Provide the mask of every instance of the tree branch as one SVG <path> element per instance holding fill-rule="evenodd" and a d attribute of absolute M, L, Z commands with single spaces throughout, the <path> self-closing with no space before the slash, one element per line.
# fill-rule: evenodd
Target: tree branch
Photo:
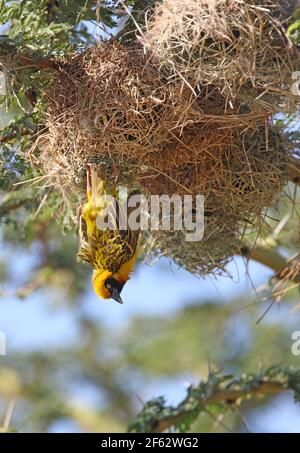
<path fill-rule="evenodd" d="M 10 39 L 6 36 L 0 35 L 0 65 L 10 68 L 13 62 L 16 67 L 35 67 L 39 69 L 50 69 L 59 70 L 59 64 L 52 59 L 43 57 L 39 52 L 34 52 L 30 49 L 25 48 L 19 49 L 17 45 Z"/>
<path fill-rule="evenodd" d="M 295 158 L 290 158 L 289 167 L 289 177 L 290 181 L 297 185 L 300 185 L 300 159 L 293 157 Z"/>
<path fill-rule="evenodd" d="M 16 210 L 25 205 L 28 201 L 32 201 L 33 200 L 25 199 L 21 199 L 19 200 L 8 200 L 1 204 L 0 209 L 0 218 L 8 214 L 12 211 Z"/>
<path fill-rule="evenodd" d="M 161 432 L 171 428 L 183 431 L 187 431 L 201 413 L 206 413 L 209 406 L 217 404 L 222 406 L 223 410 L 231 409 L 232 405 L 255 397 L 273 395 L 288 390 L 294 390 L 295 394 L 295 400 L 299 402 L 300 394 L 300 370 L 289 367 L 274 366 L 267 370 L 256 375 L 244 375 L 240 378 L 236 379 L 216 373 L 210 373 L 206 382 L 201 382 L 196 386 L 190 386 L 186 398 L 176 407 L 166 405 L 163 398 L 159 398 L 148 402 L 140 413 L 137 418 L 129 427 L 129 432 Z"/>
<path fill-rule="evenodd" d="M 36 67 L 40 69 L 50 69 L 57 70 L 59 69 L 59 65 L 53 60 L 48 58 L 36 57 L 36 58 L 32 56 L 30 57 L 25 55 L 19 54 L 20 55 L 15 55 L 15 58 L 19 65 L 23 66 L 27 66 Z"/>
<path fill-rule="evenodd" d="M 291 269 L 294 267 L 296 271 L 295 272 L 291 272 L 291 276 L 290 280 L 296 283 L 300 283 L 300 263 L 297 267 L 297 261 L 291 260 L 286 258 L 279 253 L 275 250 L 267 247 L 261 246 L 257 246 L 251 249 L 249 246 L 245 246 L 240 249 L 240 254 L 247 259 L 253 260 L 268 267 L 274 271 L 278 279 L 282 279 L 286 277 L 287 273 L 286 272 L 287 269 Z"/>

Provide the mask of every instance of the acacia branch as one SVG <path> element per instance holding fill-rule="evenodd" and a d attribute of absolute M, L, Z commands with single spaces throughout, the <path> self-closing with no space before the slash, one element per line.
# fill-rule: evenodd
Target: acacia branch
<path fill-rule="evenodd" d="M 52 69 L 56 70 L 59 69 L 59 64 L 52 59 L 44 57 L 38 52 L 33 52 L 32 49 L 23 48 L 21 49 L 10 39 L 6 36 L 0 35 L 0 65 L 9 68 L 7 69 L 18 67 L 35 67 L 39 69 Z"/>
<path fill-rule="evenodd" d="M 201 412 L 205 412 L 205 408 L 213 404 L 222 403 L 230 407 L 238 401 L 247 399 L 280 393 L 287 390 L 278 382 L 260 382 L 256 387 L 251 389 L 227 390 L 223 390 L 207 398 L 200 398 L 199 401 L 203 407 Z M 184 411 L 182 412 L 156 421 L 154 425 L 154 432 L 162 432 L 171 427 L 179 424 L 181 420 L 185 418 L 189 413 Z"/>
<path fill-rule="evenodd" d="M 290 181 L 297 185 L 300 185 L 300 159 L 298 158 L 293 158 L 290 158 L 289 165 L 289 177 Z"/>
<path fill-rule="evenodd" d="M 30 131 L 24 127 L 25 128 L 20 128 L 19 130 L 15 129 L 11 129 L 3 135 L 0 135 L 0 145 L 3 144 L 10 143 L 11 141 L 16 139 L 21 136 L 21 137 L 25 137 L 30 135 Z"/>
<path fill-rule="evenodd" d="M 29 56 L 18 52 L 17 52 L 9 56 L 10 60 L 10 66 L 14 61 L 14 67 L 30 67 L 40 69 L 47 69 L 58 70 L 60 66 L 52 59 L 39 56 L 35 56 L 33 55 Z M 0 52 L 0 63 L 4 66 L 8 66 L 8 56 Z"/>
<path fill-rule="evenodd" d="M 275 250 L 267 247 L 261 246 L 257 246 L 251 249 L 249 246 L 245 246 L 240 249 L 240 254 L 247 259 L 250 259 L 255 261 L 266 266 L 271 269 L 275 271 L 275 276 L 279 279 L 285 278 L 287 274 L 286 270 L 289 269 L 295 268 L 295 272 L 291 272 L 291 276 L 290 280 L 296 283 L 300 283 L 300 263 L 297 267 L 297 260 L 295 262 L 286 258 L 279 253 Z"/>
<path fill-rule="evenodd" d="M 21 199 L 19 200 L 12 200 L 14 201 L 9 200 L 4 202 L 0 205 L 0 218 L 4 216 L 9 214 L 12 211 L 14 211 L 25 205 L 28 201 L 33 201 L 29 199 Z"/>
<path fill-rule="evenodd" d="M 36 67 L 40 69 L 52 69 L 56 70 L 60 68 L 59 67 L 58 64 L 51 59 L 47 58 L 38 57 L 38 58 L 31 57 L 24 55 L 16 55 L 15 58 L 19 65 L 23 66 L 27 66 Z"/>
<path fill-rule="evenodd" d="M 300 381 L 300 370 L 289 367 L 285 368 L 278 366 L 269 368 L 269 369 L 256 375 L 244 375 L 238 379 L 231 379 L 218 373 L 210 373 L 207 381 L 201 382 L 196 386 L 190 386 L 186 398 L 176 407 L 166 405 L 163 398 L 158 398 L 147 403 L 135 421 L 129 427 L 129 432 L 161 432 L 171 428 L 187 431 L 200 414 L 208 412 L 209 406 L 218 404 L 220 407 L 220 411 L 230 409 L 233 405 L 252 398 L 277 394 L 292 389 L 295 393 L 295 400 L 299 401 Z"/>

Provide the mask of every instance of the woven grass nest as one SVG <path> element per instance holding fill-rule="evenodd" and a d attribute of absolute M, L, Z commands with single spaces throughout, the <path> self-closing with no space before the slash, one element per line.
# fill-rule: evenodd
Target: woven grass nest
<path fill-rule="evenodd" d="M 127 49 L 113 40 L 107 43 L 99 43 L 82 53 L 61 64 L 61 71 L 55 79 L 52 89 L 47 94 L 49 105 L 49 117 L 47 141 L 51 139 L 54 154 L 58 145 L 77 155 L 81 152 L 81 159 L 99 153 L 99 144 L 104 155 L 116 158 L 136 157 L 141 158 L 146 154 L 155 152 L 163 144 L 173 139 L 185 126 L 196 118 L 191 105 L 192 101 L 172 85 L 165 83 L 165 77 L 150 61 L 146 66 L 142 48 L 133 48 Z"/>
<path fill-rule="evenodd" d="M 209 85 L 209 74 L 191 88 L 183 80 L 175 78 L 173 69 L 161 64 L 161 60 L 148 53 L 138 43 L 127 48 L 114 40 L 98 43 L 80 54 L 74 55 L 62 63 L 51 87 L 46 93 L 49 107 L 46 123 L 47 132 L 38 138 L 37 163 L 47 181 L 61 191 L 65 200 L 71 200 L 75 212 L 75 199 L 85 199 L 85 167 L 88 162 L 100 164 L 107 188 L 117 183 L 141 191 L 147 196 L 154 194 L 203 194 L 205 199 L 205 239 L 199 242 L 186 242 L 184 231 L 156 231 L 145 234 L 145 250 L 148 255 L 169 256 L 179 265 L 198 275 L 223 272 L 225 264 L 241 247 L 242 232 L 249 226 L 260 221 L 262 212 L 273 205 L 287 180 L 289 153 L 282 130 L 274 127 L 270 110 L 260 108 L 255 99 L 256 90 L 250 91 L 251 103 L 237 96 L 229 101 L 222 80 L 232 88 L 236 82 L 235 71 L 224 78 L 222 65 L 212 67 L 219 77 L 213 76 Z M 240 13 L 238 27 L 244 30 L 247 25 Z M 282 84 L 281 72 L 277 70 L 277 83 Z M 254 82 L 248 75 L 244 75 L 245 84 Z M 186 11 L 191 1 L 185 0 Z M 288 102 L 281 93 L 281 102 Z M 199 0 L 198 4 L 208 4 Z M 232 53 L 229 45 L 227 52 Z M 221 2 L 224 8 L 227 2 Z"/>
<path fill-rule="evenodd" d="M 162 67 L 167 67 L 176 79 L 182 79 L 193 91 L 198 84 L 207 85 L 215 84 L 229 100 L 238 99 L 249 104 L 255 103 L 271 112 L 290 110 L 295 102 L 295 97 L 291 95 L 292 73 L 299 68 L 292 45 L 285 32 L 284 23 L 286 17 L 294 11 L 295 0 L 174 0 L 165 0 L 157 6 L 140 38 L 146 49 L 158 59 Z"/>

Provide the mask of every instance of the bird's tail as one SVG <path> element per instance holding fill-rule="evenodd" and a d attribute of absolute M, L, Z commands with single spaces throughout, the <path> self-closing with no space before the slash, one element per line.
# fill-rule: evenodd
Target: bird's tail
<path fill-rule="evenodd" d="M 99 174 L 99 170 L 96 166 L 92 165 L 88 165 L 87 170 L 87 191 L 88 199 L 92 201 L 93 205 L 96 206 L 99 202 L 99 198 L 105 195 L 104 182 L 102 178 L 101 178 Z"/>

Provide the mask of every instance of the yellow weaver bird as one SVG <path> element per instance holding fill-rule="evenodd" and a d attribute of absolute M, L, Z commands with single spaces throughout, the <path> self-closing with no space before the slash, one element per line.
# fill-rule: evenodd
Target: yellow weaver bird
<path fill-rule="evenodd" d="M 139 235 L 139 231 L 134 231 L 129 228 L 127 224 L 127 216 L 125 220 L 126 229 L 119 229 L 120 221 L 124 219 L 124 205 L 114 197 L 108 197 L 104 185 L 103 180 L 99 178 L 97 168 L 89 165 L 87 168 L 87 202 L 78 208 L 80 245 L 78 255 L 80 259 L 90 264 L 94 268 L 92 279 L 93 287 L 97 295 L 104 299 L 112 298 L 119 303 L 123 303 L 120 294 L 134 267 L 138 254 L 137 250 Z M 99 224 L 107 219 L 110 215 L 114 220 L 110 227 L 98 228 Z"/>

